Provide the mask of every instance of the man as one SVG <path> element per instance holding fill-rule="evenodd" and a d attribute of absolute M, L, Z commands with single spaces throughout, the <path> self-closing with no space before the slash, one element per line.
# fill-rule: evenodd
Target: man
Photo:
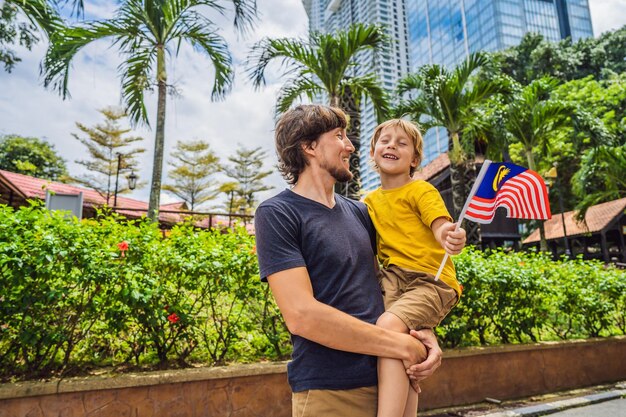
<path fill-rule="evenodd" d="M 256 211 L 255 224 L 261 278 L 267 280 L 292 337 L 293 349 L 292 360 L 288 366 L 288 375 L 293 394 L 292 403 L 294 416 L 376 416 L 376 364 L 378 356 L 404 360 L 405 367 L 421 362 L 426 356 L 425 345 L 429 350 L 427 360 L 407 371 L 416 382 L 433 373 L 441 362 L 441 352 L 432 331 L 414 332 L 410 335 L 384 329 L 374 324 L 384 310 L 381 293 L 376 277 L 374 229 L 364 204 L 346 199 L 334 193 L 334 183 L 350 180 L 349 157 L 354 149 L 345 132 L 347 123 L 345 114 L 339 109 L 316 105 L 302 105 L 285 113 L 277 123 L 275 137 L 281 173 L 293 187 L 262 203 Z"/>

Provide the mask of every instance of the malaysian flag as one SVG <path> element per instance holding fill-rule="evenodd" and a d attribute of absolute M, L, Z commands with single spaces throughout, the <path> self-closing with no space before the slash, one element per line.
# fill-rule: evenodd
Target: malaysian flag
<path fill-rule="evenodd" d="M 489 160 L 485 160 L 459 218 L 460 220 L 467 219 L 478 223 L 487 224 L 493 221 L 497 207 L 506 207 L 508 218 L 537 219 L 545 220 L 551 218 L 547 189 L 544 180 L 535 172 L 520 166 L 510 163 L 493 162 Z M 439 279 L 449 255 L 447 251 L 436 275 L 435 280 Z M 458 221 L 456 227 L 458 231 L 462 221 Z"/>
<path fill-rule="evenodd" d="M 465 212 L 461 217 L 478 223 L 492 223 L 497 207 L 505 207 L 509 218 L 550 220 L 551 216 L 547 191 L 544 180 L 535 172 L 520 166 L 510 163 L 493 162 L 486 160 L 483 165 L 472 190 L 474 192 L 466 203 Z"/>

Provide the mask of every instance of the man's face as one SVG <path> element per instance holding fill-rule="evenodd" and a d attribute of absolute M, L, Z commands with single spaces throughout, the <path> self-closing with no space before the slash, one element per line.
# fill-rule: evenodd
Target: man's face
<path fill-rule="evenodd" d="M 345 129 L 341 128 L 337 128 L 321 135 L 317 142 L 316 152 L 318 155 L 319 165 L 322 169 L 327 171 L 337 182 L 345 182 L 351 180 L 353 175 L 350 171 L 350 165 L 349 161 L 350 155 L 355 149 L 346 134 Z"/>

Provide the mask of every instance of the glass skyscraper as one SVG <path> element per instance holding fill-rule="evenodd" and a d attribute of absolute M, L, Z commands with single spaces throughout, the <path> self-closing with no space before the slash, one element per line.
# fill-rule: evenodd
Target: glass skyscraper
<path fill-rule="evenodd" d="M 518 45 L 525 33 L 529 32 L 540 33 L 549 41 L 557 41 L 569 37 L 574 41 L 593 36 L 588 0 L 411 0 L 407 0 L 410 65 L 412 72 L 424 64 L 439 64 L 451 68 L 461 62 L 468 54 L 478 51 L 496 51 Z M 426 134 L 423 166 L 448 149 L 447 136 L 444 129 L 433 129 Z"/>

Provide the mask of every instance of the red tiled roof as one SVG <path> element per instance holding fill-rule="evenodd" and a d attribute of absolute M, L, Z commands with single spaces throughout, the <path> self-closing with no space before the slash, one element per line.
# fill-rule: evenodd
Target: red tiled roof
<path fill-rule="evenodd" d="M 424 167 L 422 168 L 414 174 L 414 179 L 423 180 L 427 181 L 436 176 L 446 169 L 450 166 L 450 161 L 447 153 L 442 153 L 436 158 Z"/>
<path fill-rule="evenodd" d="M 622 198 L 590 207 L 587 212 L 585 218 L 585 222 L 577 223 L 574 217 L 576 211 L 569 211 L 564 213 L 566 232 L 568 237 L 573 236 L 601 231 L 618 216 L 626 211 L 626 198 Z M 552 218 L 544 223 L 544 227 L 546 234 L 546 239 L 551 240 L 563 237 L 563 225 L 561 213 L 552 214 Z M 539 229 L 535 229 L 523 242 L 523 244 L 537 242 L 540 240 Z"/>
<path fill-rule="evenodd" d="M 188 210 L 188 208 L 186 202 L 182 201 L 178 202 L 171 203 L 165 204 L 163 204 L 159 207 L 163 210 L 178 210 L 183 211 Z"/>
<path fill-rule="evenodd" d="M 83 193 L 83 205 L 87 207 L 100 207 L 106 204 L 106 199 L 96 191 L 71 185 L 38 178 L 33 177 L 8 171 L 0 170 L 0 182 L 2 180 L 25 199 L 38 199 L 45 200 L 46 190 L 52 191 L 58 194 L 74 194 Z M 148 204 L 145 202 L 117 195 L 117 206 L 120 207 L 138 210 L 117 210 L 118 213 L 123 214 L 129 217 L 140 217 L 147 213 Z M 167 222 L 175 222 L 180 221 L 180 215 L 169 213 L 160 213 L 159 220 Z M 174 203 L 159 207 L 166 210 L 174 204 L 180 205 L 184 203 Z"/>
<path fill-rule="evenodd" d="M 422 168 L 414 174 L 414 179 L 416 179 L 428 181 L 435 177 L 450 167 L 450 161 L 447 152 L 441 154 L 424 167 Z M 475 164 L 481 164 L 485 161 L 484 156 L 480 155 L 476 155 L 474 161 Z"/>

